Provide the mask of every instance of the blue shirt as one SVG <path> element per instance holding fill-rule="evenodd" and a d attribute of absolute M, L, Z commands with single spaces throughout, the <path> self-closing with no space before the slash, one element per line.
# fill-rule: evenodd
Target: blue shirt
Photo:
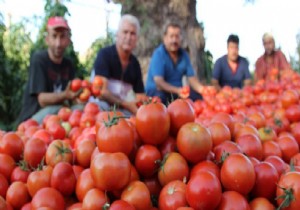
<path fill-rule="evenodd" d="M 227 60 L 227 55 L 224 55 L 216 61 L 213 71 L 213 78 L 217 80 L 218 80 L 220 86 L 222 87 L 227 85 L 228 86 L 242 88 L 244 80 L 252 78 L 251 77 L 249 70 L 249 64 L 247 60 L 243 57 L 239 56 L 238 59 L 238 65 L 237 70 L 234 74 L 230 67 Z"/>
<path fill-rule="evenodd" d="M 140 65 L 138 61 L 135 56 L 131 54 L 129 59 L 129 63 L 125 71 L 123 71 L 120 59 L 117 52 L 116 45 L 112 45 L 104 48 L 99 51 L 96 59 L 94 65 L 95 74 L 103 76 L 109 79 L 113 79 L 120 80 L 132 85 L 135 93 L 144 93 L 144 87 L 143 83 L 141 70 Z"/>
<path fill-rule="evenodd" d="M 178 63 L 174 63 L 164 45 L 162 44 L 157 48 L 156 48 L 152 56 L 150 63 L 146 84 L 146 94 L 150 96 L 162 96 L 162 91 L 157 90 L 156 84 L 153 77 L 158 76 L 163 77 L 165 81 L 174 86 L 178 87 L 182 87 L 182 79 L 185 74 L 188 77 L 194 76 L 194 71 L 192 66 L 188 55 L 183 49 L 179 49 L 179 56 L 177 62 Z"/>

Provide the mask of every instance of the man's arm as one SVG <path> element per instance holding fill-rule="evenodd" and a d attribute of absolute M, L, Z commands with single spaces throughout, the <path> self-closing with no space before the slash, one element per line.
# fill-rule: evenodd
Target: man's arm
<path fill-rule="evenodd" d="M 216 89 L 218 92 L 221 88 L 219 84 L 218 80 L 217 80 L 213 78 L 211 80 L 212 85 L 216 88 Z"/>
<path fill-rule="evenodd" d="M 248 86 L 252 85 L 252 80 L 250 79 L 245 79 L 244 82 L 244 86 Z"/>
<path fill-rule="evenodd" d="M 154 76 L 154 80 L 158 89 L 166 92 L 175 94 L 179 95 L 180 93 L 180 89 L 182 88 L 174 86 L 166 82 L 163 77 L 159 76 Z"/>
<path fill-rule="evenodd" d="M 203 86 L 197 78 L 196 76 L 190 76 L 192 77 L 188 77 L 189 84 L 190 84 L 195 91 L 201 94 L 203 90 Z"/>

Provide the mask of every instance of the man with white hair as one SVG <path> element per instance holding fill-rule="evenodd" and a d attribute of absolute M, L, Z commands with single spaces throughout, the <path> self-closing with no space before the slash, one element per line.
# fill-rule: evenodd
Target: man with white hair
<path fill-rule="evenodd" d="M 132 114 L 135 114 L 137 110 L 136 102 L 136 98 L 143 98 L 144 94 L 144 88 L 141 70 L 139 62 L 132 52 L 136 46 L 137 41 L 140 28 L 139 20 L 134 16 L 128 14 L 121 16 L 121 18 L 116 36 L 116 44 L 101 49 L 98 53 L 94 65 L 95 75 L 99 75 L 105 77 L 107 80 L 107 86 L 102 90 L 99 104 L 101 109 L 109 109 L 110 105 L 117 104 L 121 108 L 128 111 Z"/>
<path fill-rule="evenodd" d="M 275 49 L 275 41 L 273 35 L 269 33 L 265 33 L 262 39 L 265 52 L 256 62 L 255 69 L 255 81 L 263 79 L 265 80 L 274 79 L 279 79 L 280 74 L 279 73 L 280 71 L 290 69 L 290 66 L 285 56 L 279 49 Z"/>

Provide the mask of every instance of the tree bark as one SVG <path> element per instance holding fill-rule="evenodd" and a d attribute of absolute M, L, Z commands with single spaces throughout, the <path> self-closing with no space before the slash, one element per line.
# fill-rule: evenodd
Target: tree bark
<path fill-rule="evenodd" d="M 135 53 L 140 62 L 145 80 L 151 56 L 154 50 L 162 41 L 162 29 L 165 23 L 170 20 L 175 21 L 181 26 L 183 39 L 182 40 L 182 47 L 187 50 L 190 56 L 191 62 L 199 79 L 204 80 L 203 62 L 205 41 L 203 35 L 203 30 L 196 18 L 196 0 L 114 0 L 115 3 L 120 3 L 122 6 L 121 14 L 129 13 L 135 16 L 139 19 L 141 25 L 141 29 L 138 44 Z"/>

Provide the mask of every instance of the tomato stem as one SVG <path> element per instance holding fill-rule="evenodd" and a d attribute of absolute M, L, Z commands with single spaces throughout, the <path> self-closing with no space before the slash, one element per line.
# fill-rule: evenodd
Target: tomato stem
<path fill-rule="evenodd" d="M 288 188 L 288 189 L 278 186 L 280 188 L 284 191 L 284 194 L 277 197 L 276 196 L 276 200 L 280 199 L 284 199 L 281 203 L 276 210 L 280 210 L 289 206 L 295 199 L 294 195 L 293 194 L 293 190 L 292 188 Z"/>

